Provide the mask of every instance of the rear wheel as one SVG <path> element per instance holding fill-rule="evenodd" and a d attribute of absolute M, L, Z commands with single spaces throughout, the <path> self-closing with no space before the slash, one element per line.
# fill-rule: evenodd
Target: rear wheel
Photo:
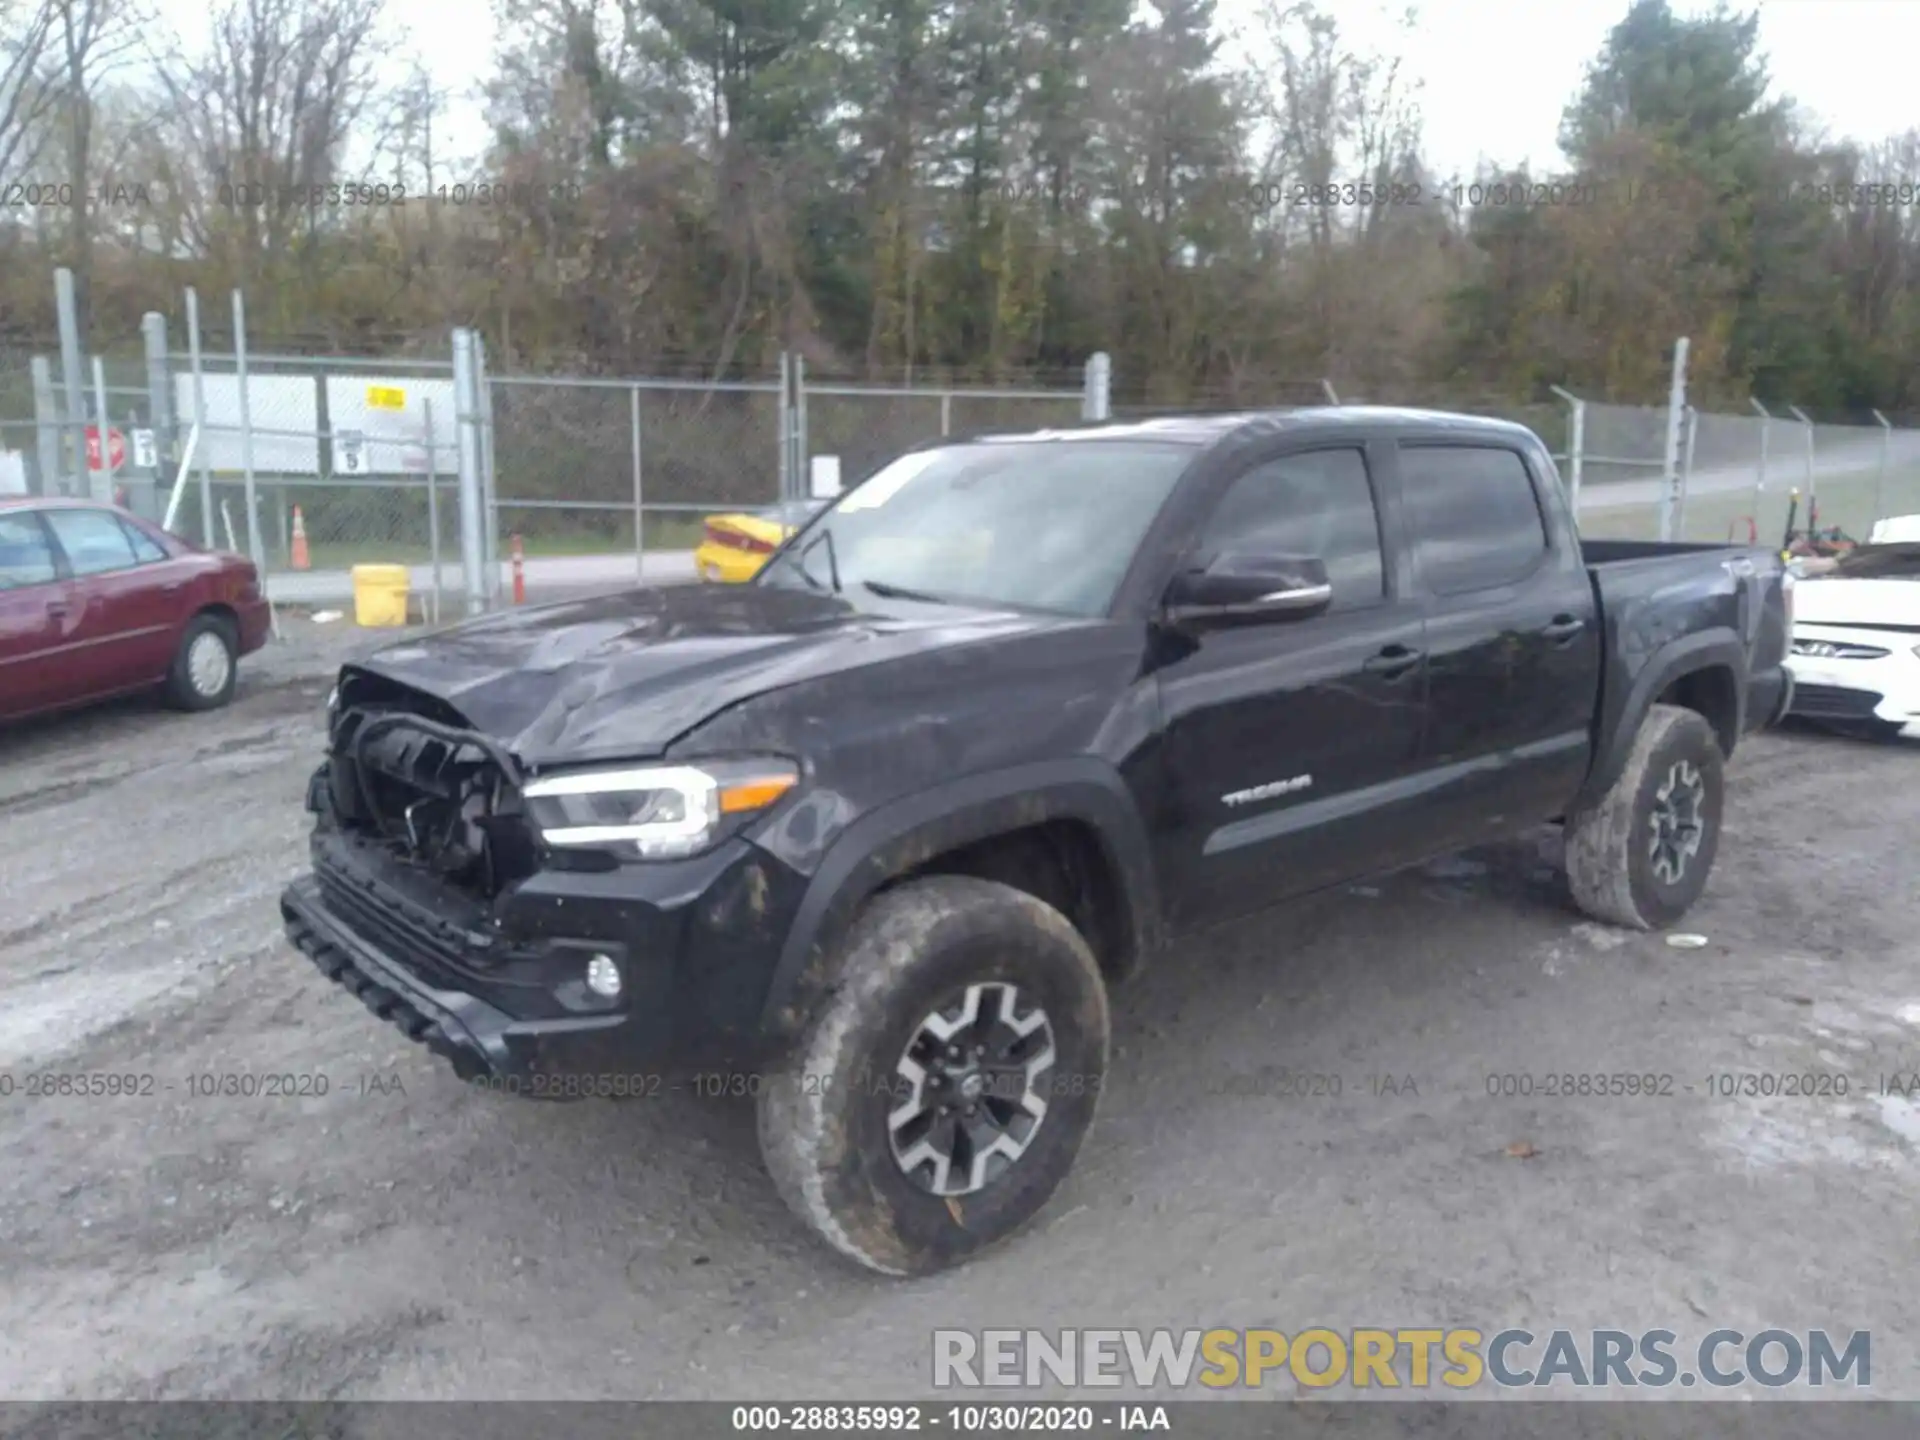
<path fill-rule="evenodd" d="M 238 646 L 231 624 L 216 614 L 195 615 L 183 632 L 163 691 L 169 704 L 186 711 L 202 711 L 220 707 L 229 702 L 236 686 Z"/>
<path fill-rule="evenodd" d="M 1566 871 L 1575 902 L 1591 917 L 1642 931 L 1668 926 L 1678 921 L 1702 894 L 1716 856 L 1724 801 L 1724 757 L 1712 728 L 1699 713 L 1670 705 L 1655 705 L 1643 723 L 1619 779 L 1596 804 L 1568 818 L 1566 829 Z"/>
<path fill-rule="evenodd" d="M 758 1110 L 762 1151 L 777 1188 L 798 1217 L 836 1249 L 870 1269 L 898 1276 L 925 1274 L 957 1264 L 1015 1232 L 1041 1210 L 1070 1169 L 1093 1119 L 1107 1061 L 1109 1024 L 1104 982 L 1084 940 L 1060 912 L 1012 887 L 968 877 L 940 876 L 905 884 L 876 898 L 858 918 L 843 948 L 832 990 L 780 1070 L 762 1088 Z"/>

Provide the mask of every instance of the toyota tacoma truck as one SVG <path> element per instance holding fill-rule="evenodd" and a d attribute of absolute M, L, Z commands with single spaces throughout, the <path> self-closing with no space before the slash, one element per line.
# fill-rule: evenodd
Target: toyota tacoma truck
<path fill-rule="evenodd" d="M 286 933 L 325 975 L 475 1082 L 525 1096 L 649 1095 L 703 1076 L 698 1093 L 752 1093 L 766 1166 L 797 1217 L 854 1262 L 897 1276 L 958 1264 L 1035 1216 L 1066 1176 L 1093 1120 L 1109 1062 L 1108 990 L 1207 925 L 1327 887 L 1557 823 L 1573 905 L 1620 927 L 1664 928 L 1701 896 L 1720 842 L 1725 763 L 1740 739 L 1787 709 L 1790 592 L 1779 554 L 1758 548 L 1581 541 L 1552 458 L 1532 431 L 1505 422 L 1436 413 L 1345 407 L 1107 424 L 928 445 L 894 460 L 804 524 L 747 585 L 657 587 L 482 616 L 344 665 L 328 707 L 328 752 L 309 785 L 312 867 L 281 898 Z"/>

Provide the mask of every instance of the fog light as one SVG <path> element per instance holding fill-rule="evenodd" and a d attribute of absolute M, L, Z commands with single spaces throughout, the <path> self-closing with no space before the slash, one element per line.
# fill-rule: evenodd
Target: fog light
<path fill-rule="evenodd" d="M 613 998 L 620 994 L 622 986 L 620 971 L 614 960 L 603 954 L 597 954 L 589 960 L 586 970 L 586 984 L 592 992 L 605 998 Z"/>

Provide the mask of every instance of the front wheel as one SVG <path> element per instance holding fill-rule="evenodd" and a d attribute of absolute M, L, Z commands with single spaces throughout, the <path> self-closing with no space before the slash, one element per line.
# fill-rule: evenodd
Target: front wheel
<path fill-rule="evenodd" d="M 1669 705 L 1653 705 L 1641 727 L 1620 777 L 1597 803 L 1568 818 L 1566 829 L 1566 871 L 1575 903 L 1591 917 L 1633 929 L 1659 929 L 1677 922 L 1702 894 L 1717 853 L 1724 800 L 1724 757 L 1710 724 L 1697 712 Z"/>
<path fill-rule="evenodd" d="M 1041 1210 L 1069 1171 L 1092 1121 L 1107 1067 L 1109 1020 L 1104 983 L 1086 942 L 1059 911 L 1012 887 L 969 877 L 937 876 L 881 893 L 858 917 L 842 950 L 832 990 L 758 1100 L 761 1149 L 777 1188 L 796 1215 L 837 1250 L 874 1271 L 897 1276 L 926 1274 L 956 1265 L 1016 1231 Z"/>
<path fill-rule="evenodd" d="M 165 699 L 176 708 L 189 711 L 206 711 L 229 703 L 236 687 L 238 648 L 237 640 L 230 623 L 216 614 L 205 613 L 195 616 L 184 629 L 164 688 Z"/>

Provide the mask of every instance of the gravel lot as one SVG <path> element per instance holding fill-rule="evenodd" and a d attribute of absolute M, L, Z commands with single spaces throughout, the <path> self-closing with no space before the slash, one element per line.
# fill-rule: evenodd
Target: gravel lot
<path fill-rule="evenodd" d="M 1734 764 L 1728 833 L 1708 898 L 1688 923 L 1711 939 L 1697 951 L 1580 922 L 1556 892 L 1549 840 L 1466 856 L 1286 908 L 1177 955 L 1116 997 L 1116 1078 L 1077 1171 L 1036 1230 L 963 1272 L 903 1285 L 849 1270 L 790 1221 L 758 1166 L 750 1102 L 691 1097 L 551 1106 L 473 1092 L 333 988 L 281 941 L 275 895 L 304 862 L 303 783 L 318 753 L 330 669 L 363 635 L 289 620 L 287 639 L 247 665 L 232 708 L 198 718 L 131 703 L 0 734 L 0 1076 L 14 1080 L 0 1107 L 0 1395 L 9 1398 L 896 1398 L 927 1391 L 933 1326 L 1444 1325 L 1708 1329 L 1871 1328 L 1875 1395 L 1919 1399 L 1920 1231 L 1912 1222 L 1920 1110 L 1878 1078 L 1920 1072 L 1920 751 L 1789 732 L 1754 739 Z M 1489 1074 L 1671 1073 L 1666 1098 L 1489 1098 Z M 1846 1075 L 1846 1098 L 1713 1098 L 1706 1077 L 1720 1072 Z M 324 1097 L 199 1096 L 190 1076 L 324 1075 Z M 27 1097 L 29 1075 L 153 1076 L 144 1097 Z M 1339 1096 L 1285 1095 L 1280 1068 L 1341 1077 Z"/>

